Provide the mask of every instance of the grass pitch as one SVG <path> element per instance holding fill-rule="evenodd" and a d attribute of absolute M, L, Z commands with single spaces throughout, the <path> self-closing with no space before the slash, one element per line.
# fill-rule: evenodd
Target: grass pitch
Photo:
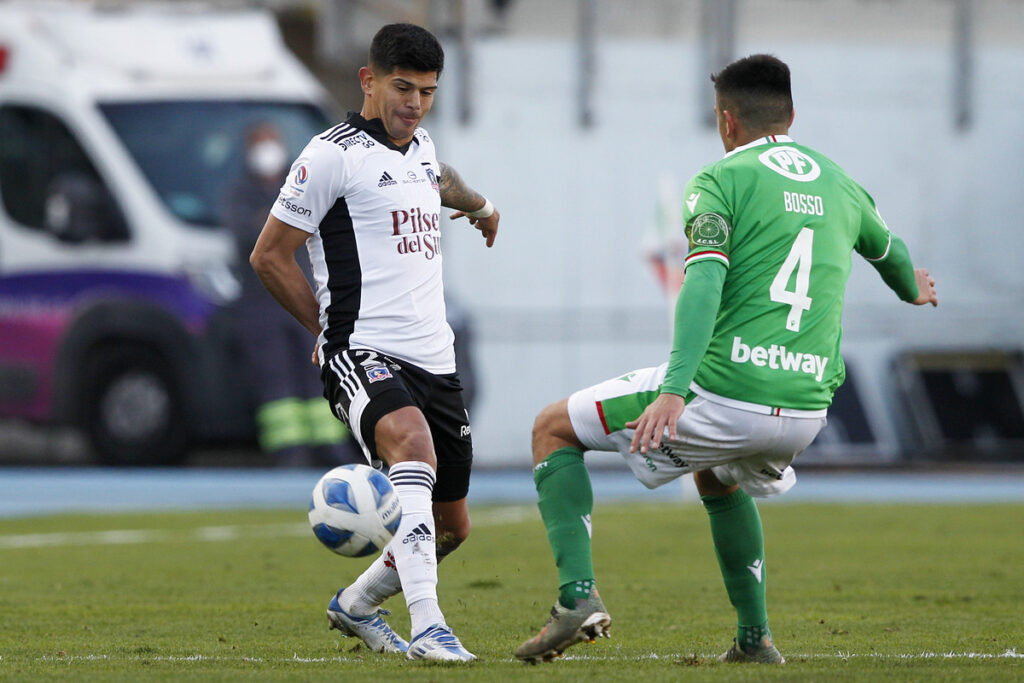
<path fill-rule="evenodd" d="M 324 608 L 336 589 L 349 583 L 370 561 L 337 557 L 318 544 L 307 527 L 304 510 L 46 517 L 0 521 L 0 680 L 443 680 L 477 681 L 738 680 L 1021 680 L 1024 676 L 1024 578 L 1024 505 L 913 506 L 762 504 L 766 539 L 769 612 L 777 644 L 789 662 L 782 668 L 719 664 L 714 658 L 732 642 L 735 620 L 719 576 L 704 511 L 692 503 L 599 505 L 594 512 L 595 562 L 601 594 L 613 617 L 612 639 L 569 649 L 562 660 L 530 668 L 515 661 L 511 651 L 541 626 L 556 595 L 556 576 L 542 525 L 533 506 L 474 508 L 475 530 L 467 544 L 440 566 L 440 599 L 451 626 L 480 661 L 467 666 L 433 665 L 369 652 L 355 641 L 328 631 Z M 401 597 L 390 601 L 392 626 L 408 638 L 409 621 Z"/>

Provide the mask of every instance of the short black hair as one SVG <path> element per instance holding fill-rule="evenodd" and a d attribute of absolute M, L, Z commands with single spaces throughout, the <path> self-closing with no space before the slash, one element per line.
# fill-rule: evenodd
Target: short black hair
<path fill-rule="evenodd" d="M 765 129 L 780 123 L 787 124 L 793 108 L 789 67 L 777 57 L 767 54 L 755 54 L 733 62 L 711 77 L 716 92 L 724 109 L 728 109 L 743 123 L 753 129 Z"/>
<path fill-rule="evenodd" d="M 421 72 L 436 72 L 439 77 L 444 65 L 444 52 L 436 37 L 429 31 L 417 25 L 405 23 L 396 23 L 383 26 L 373 38 L 369 52 L 369 66 L 377 73 L 387 74 L 398 68 Z"/>

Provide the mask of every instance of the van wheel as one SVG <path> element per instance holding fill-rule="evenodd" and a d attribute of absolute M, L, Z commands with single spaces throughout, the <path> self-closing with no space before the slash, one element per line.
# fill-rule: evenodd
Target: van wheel
<path fill-rule="evenodd" d="M 184 458 L 187 441 L 179 390 L 164 358 L 155 352 L 138 348 L 116 347 L 98 350 L 88 361 L 83 386 L 83 426 L 98 460 L 103 464 L 121 466 L 164 465 L 180 462 Z"/>

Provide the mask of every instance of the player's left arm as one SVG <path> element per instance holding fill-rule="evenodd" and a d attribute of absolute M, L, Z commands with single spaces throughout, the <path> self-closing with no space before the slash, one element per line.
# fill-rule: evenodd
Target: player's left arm
<path fill-rule="evenodd" d="M 935 281 L 926 268 L 915 268 L 906 244 L 896 235 L 890 231 L 876 209 L 873 200 L 864 192 L 865 202 L 862 213 L 863 217 L 860 233 L 854 248 L 862 256 L 873 266 L 887 286 L 895 292 L 900 299 L 915 305 L 931 304 L 937 307 L 937 295 L 935 289 Z"/>
<path fill-rule="evenodd" d="M 486 241 L 486 246 L 491 248 L 496 238 L 500 218 L 500 214 L 488 199 L 468 186 L 455 169 L 443 162 L 438 162 L 440 168 L 439 189 L 442 205 L 446 207 L 456 209 L 455 213 L 451 214 L 450 219 L 455 219 L 465 216 L 476 229 L 480 230 Z"/>
<path fill-rule="evenodd" d="M 636 420 L 625 424 L 635 431 L 630 447 L 631 452 L 646 453 L 649 448 L 659 449 L 666 427 L 670 438 L 675 439 L 677 435 L 677 423 L 685 408 L 684 397 L 710 343 L 718 313 L 727 269 L 721 261 L 708 259 L 690 264 L 676 304 L 673 343 L 668 368 L 658 396 Z"/>

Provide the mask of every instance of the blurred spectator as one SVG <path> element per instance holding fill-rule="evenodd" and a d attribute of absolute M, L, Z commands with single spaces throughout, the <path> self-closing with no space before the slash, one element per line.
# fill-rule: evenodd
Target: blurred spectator
<path fill-rule="evenodd" d="M 322 392 L 318 371 L 309 359 L 315 340 L 267 292 L 248 264 L 248 256 L 259 235 L 268 211 L 277 197 L 287 171 L 290 154 L 276 128 L 267 122 L 250 126 L 245 135 L 245 171 L 236 181 L 228 185 L 223 204 L 223 220 L 234 236 L 240 264 L 241 296 L 235 304 L 243 372 L 251 384 L 256 401 L 255 415 L 260 447 L 280 466 L 293 467 L 314 465 L 327 466 L 365 461 L 343 424 L 334 417 Z M 309 280 L 308 260 L 299 258 Z"/>
<path fill-rule="evenodd" d="M 455 336 L 454 346 L 457 370 L 462 387 L 464 404 L 467 411 L 472 411 L 478 393 L 478 389 L 471 350 L 472 342 L 472 318 L 456 297 L 446 292 L 446 315 L 447 321 Z"/>

